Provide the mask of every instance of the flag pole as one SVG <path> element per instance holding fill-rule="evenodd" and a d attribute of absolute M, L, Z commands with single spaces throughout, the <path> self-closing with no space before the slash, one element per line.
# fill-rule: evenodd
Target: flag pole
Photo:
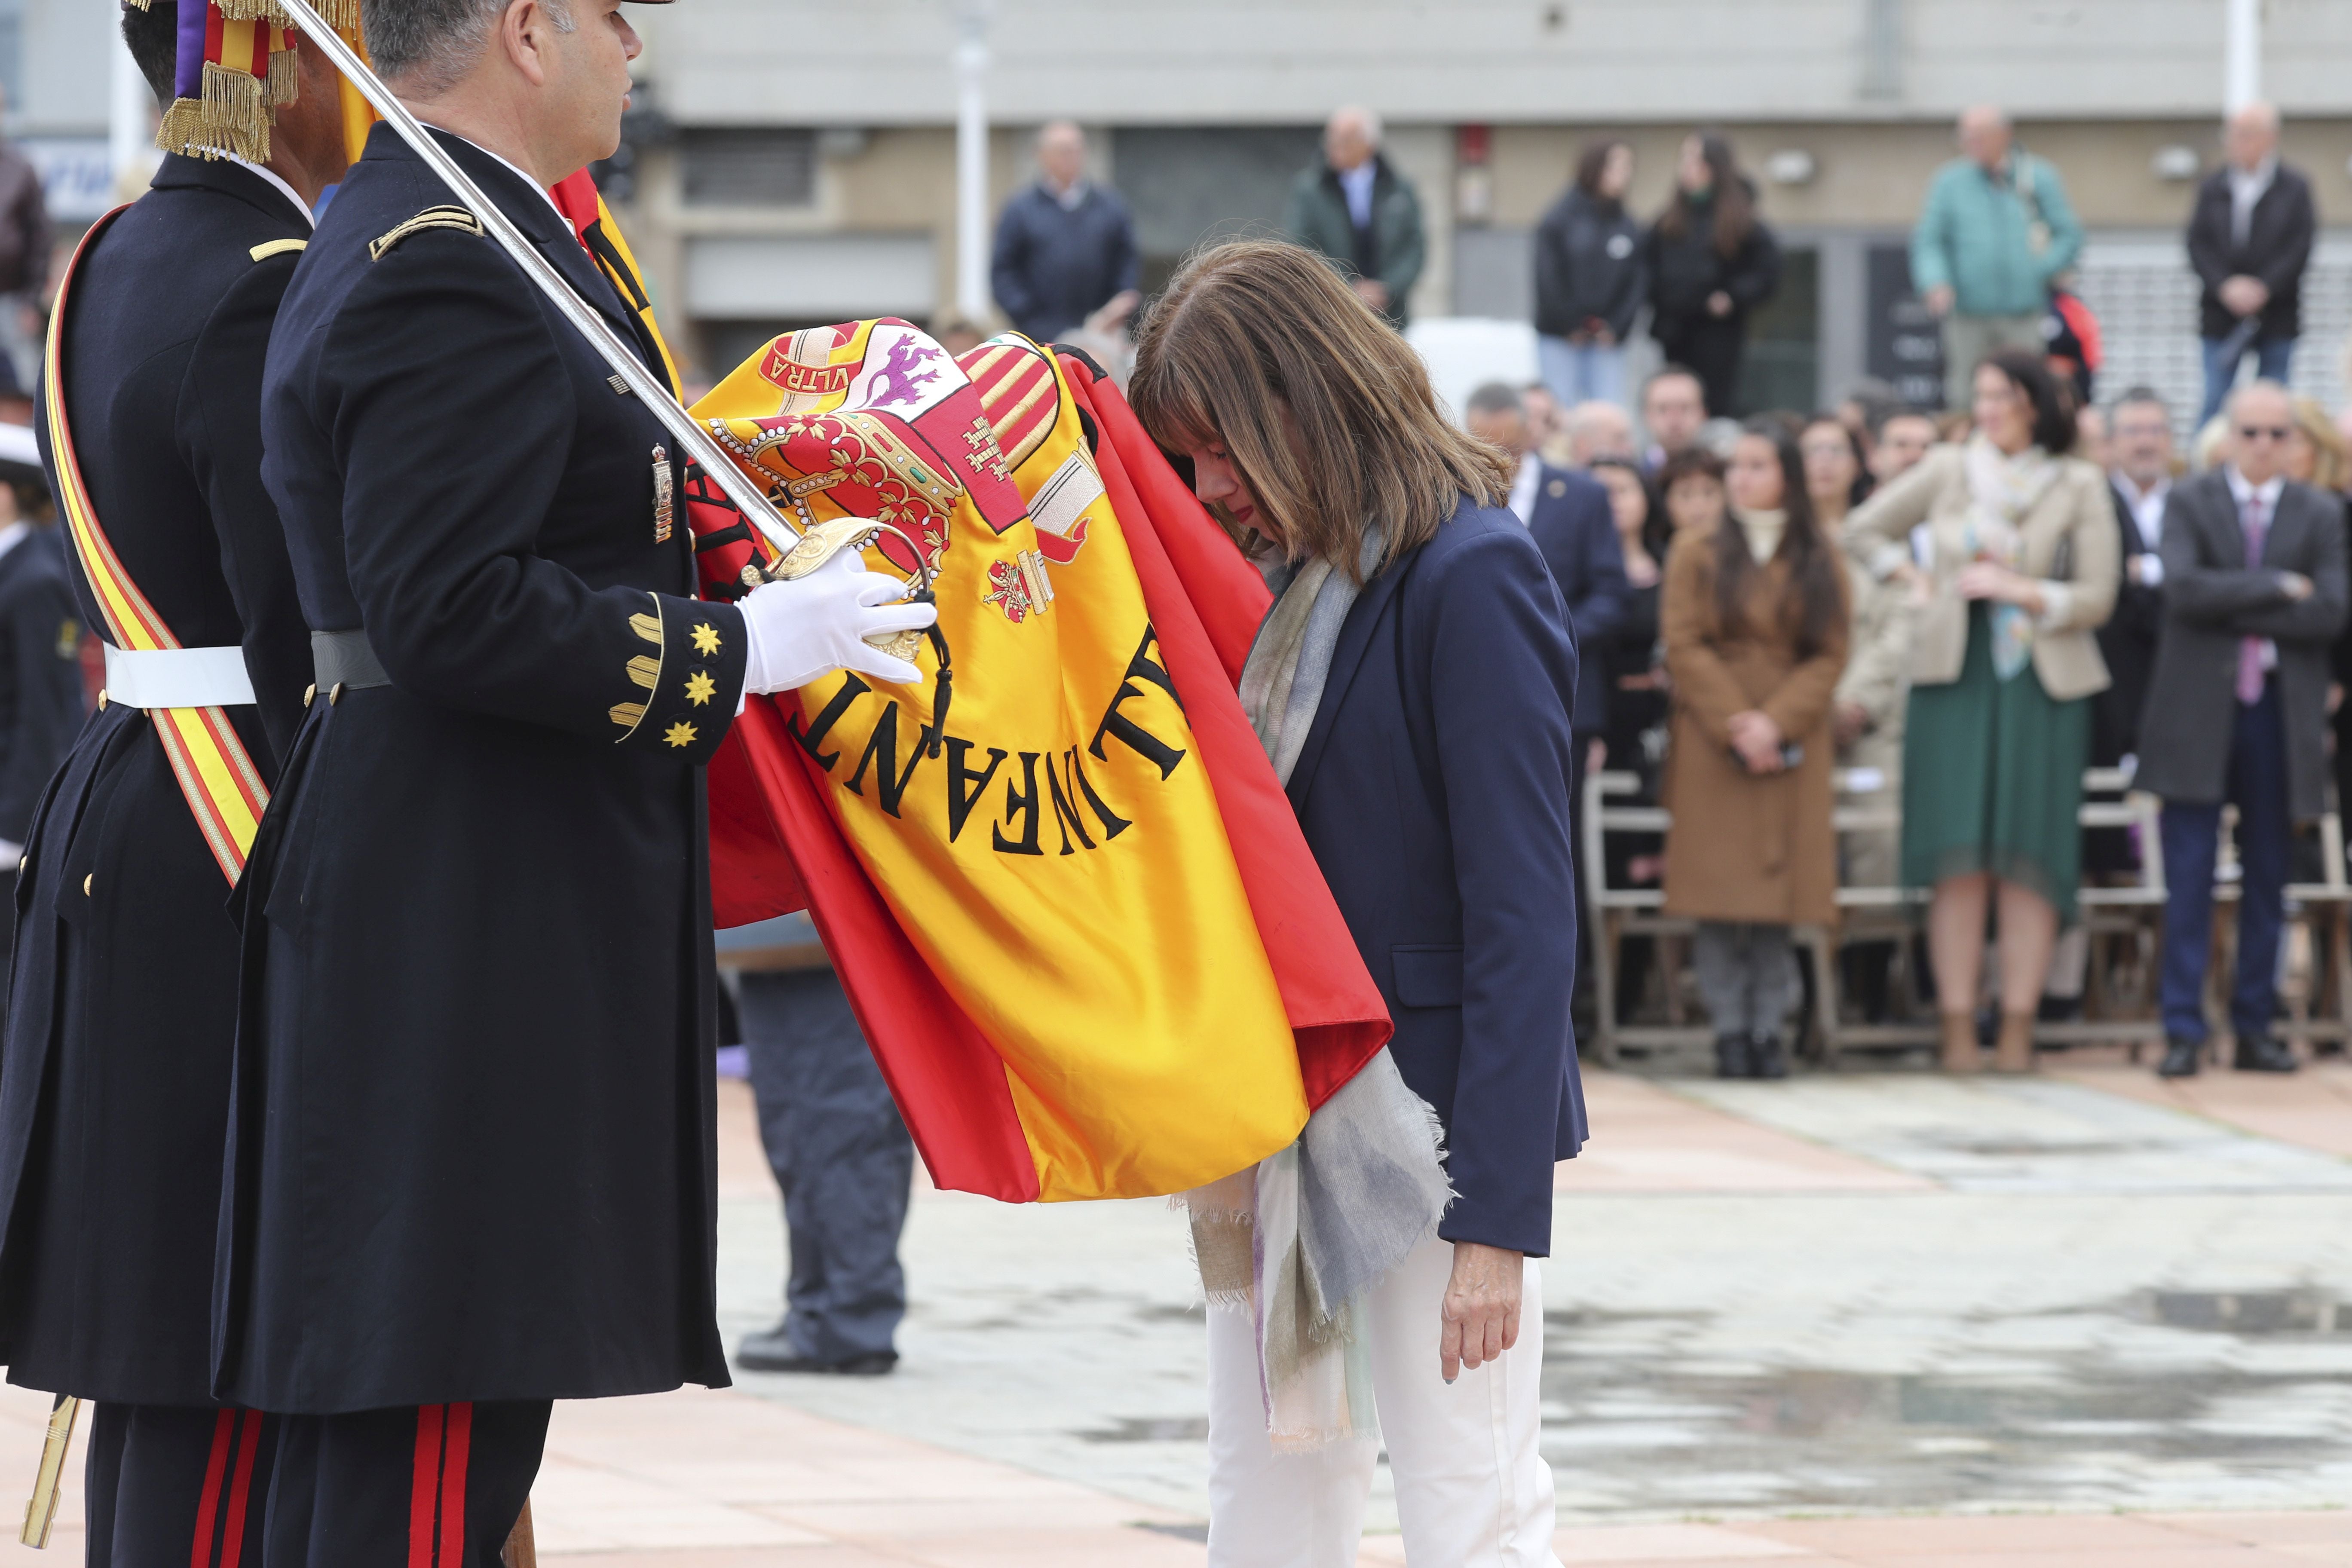
<path fill-rule="evenodd" d="M 305 0 L 277 0 L 279 5 L 481 223 L 486 233 L 500 246 L 679 443 L 682 448 L 742 513 L 782 549 L 789 550 L 801 534 L 677 400 L 670 388 L 646 366 L 597 310 L 580 299 L 557 269 L 533 246 L 381 80 L 353 47 Z"/>

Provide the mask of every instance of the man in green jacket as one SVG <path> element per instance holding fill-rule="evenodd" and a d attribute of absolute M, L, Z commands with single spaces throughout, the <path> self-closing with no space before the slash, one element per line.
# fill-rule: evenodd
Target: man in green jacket
<path fill-rule="evenodd" d="M 2051 283 L 2078 258 L 2084 234 L 2054 166 L 2013 146 L 2012 127 L 2000 110 L 1981 105 L 1964 111 L 1958 125 L 1962 154 L 1938 170 L 1911 240 L 1911 280 L 1929 310 L 1943 320 L 1947 406 L 1965 411 L 1971 404 L 1974 366 L 1985 354 L 2007 347 L 2042 348 Z"/>
<path fill-rule="evenodd" d="M 1409 296 L 1425 264 L 1425 237 L 1417 194 L 1380 153 L 1381 128 L 1377 115 L 1363 108 L 1344 108 L 1333 114 L 1325 130 L 1323 156 L 1297 176 L 1286 207 L 1283 227 L 1291 238 L 1324 255 L 1362 299 L 1401 330 L 1406 324 Z"/>

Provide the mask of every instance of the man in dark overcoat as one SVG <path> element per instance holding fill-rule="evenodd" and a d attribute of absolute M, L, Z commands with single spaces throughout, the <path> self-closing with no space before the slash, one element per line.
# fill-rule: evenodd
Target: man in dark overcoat
<path fill-rule="evenodd" d="M 114 563 L 69 552 L 78 617 L 106 638 L 110 687 L 31 816 L 15 902 L 19 930 L 0 1072 L 0 1348 L 12 1384 L 95 1401 L 88 1450 L 87 1526 L 91 1563 L 187 1561 L 201 1520 L 236 1542 L 268 1472 L 263 1418 L 215 1404 L 211 1389 L 209 1318 L 236 1005 L 238 938 L 226 910 L 236 857 L 206 833 L 165 747 L 174 710 L 216 706 L 260 792 L 274 779 L 299 720 L 310 653 L 277 513 L 260 482 L 259 389 L 270 327 L 311 226 L 310 206 L 345 166 L 337 75 L 323 57 L 301 46 L 299 99 L 278 107 L 268 164 L 166 155 L 147 193 L 88 242 L 58 313 L 58 355 L 38 432 L 53 495 L 68 514 L 69 456 Z M 173 100 L 176 6 L 157 0 L 121 11 L 125 40 L 161 103 Z M 125 637 L 97 584 L 118 577 L 139 592 L 180 647 L 126 658 Z"/>
<path fill-rule="evenodd" d="M 886 605 L 904 585 L 856 569 L 853 552 L 800 582 L 763 585 L 733 605 L 698 600 L 675 439 L 414 150 L 380 124 L 324 217 L 279 312 L 263 385 L 264 479 L 280 510 L 316 659 L 316 689 L 242 888 L 245 967 L 215 1313 L 215 1391 L 283 1420 L 268 1519 L 273 1563 L 394 1568 L 494 1563 L 536 1474 L 551 1402 L 729 1381 L 714 1317 L 714 967 L 702 773 L 745 693 L 791 689 L 835 667 L 903 682 L 919 672 L 861 639 L 929 624 L 929 607 Z M 362 23 L 376 68 L 482 192 L 648 365 L 656 349 L 546 193 L 616 146 L 638 39 L 614 0 L 363 0 Z"/>
<path fill-rule="evenodd" d="M 2309 178 L 2278 158 L 2281 124 L 2276 108 L 2258 100 L 2231 110 L 2222 129 L 2226 158 L 2199 186 L 2185 237 L 2189 266 L 2200 280 L 2199 326 L 2206 389 L 2196 424 L 2200 428 L 2219 411 L 2248 353 L 2255 355 L 2260 377 L 2287 382 L 2301 326 L 2300 291 L 2318 233 L 2315 207 Z"/>
<path fill-rule="evenodd" d="M 2165 508 L 2161 546 L 2165 620 L 2141 726 L 2137 785 L 2162 798 L 2161 837 L 2168 891 L 2159 1000 L 2168 1045 L 2159 1072 L 2174 1078 L 2196 1073 L 2208 1033 L 2202 1007 L 2222 805 L 2235 805 L 2240 880 L 2236 976 L 2230 1006 L 2238 1069 L 2293 1071 L 2294 1056 L 2270 1034 L 2294 824 L 2320 817 L 2326 807 L 2327 702 L 2331 644 L 2347 617 L 2347 548 L 2342 502 L 2284 478 L 2285 447 L 2294 426 L 2290 396 L 2277 383 L 2256 382 L 2230 399 L 2228 460 L 2175 489 Z"/>

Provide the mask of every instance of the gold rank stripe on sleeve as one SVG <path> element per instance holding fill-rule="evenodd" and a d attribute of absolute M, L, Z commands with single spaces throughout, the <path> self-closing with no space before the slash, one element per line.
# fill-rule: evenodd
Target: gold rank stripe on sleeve
<path fill-rule="evenodd" d="M 653 656 L 636 655 L 627 661 L 625 668 L 629 680 L 650 696 L 658 689 L 661 667 L 660 653 L 666 643 L 659 612 L 661 604 L 656 597 L 655 614 L 636 613 L 628 617 L 631 629 L 642 639 L 655 647 L 656 653 Z M 643 722 L 648 705 L 646 701 L 627 701 L 613 705 L 608 712 L 613 722 L 624 730 L 621 740 L 626 741 Z"/>
<path fill-rule="evenodd" d="M 125 651 L 175 650 L 183 646 L 127 573 L 93 510 L 69 432 L 63 387 L 63 333 L 69 291 L 82 258 L 124 208 L 118 208 L 93 224 L 78 247 L 58 287 L 45 350 L 44 407 L 57 474 L 59 504 L 72 548 L 103 615 L 110 640 Z M 195 822 L 226 877 L 233 884 L 241 873 L 270 795 L 222 707 L 150 709 L 150 717 Z"/>

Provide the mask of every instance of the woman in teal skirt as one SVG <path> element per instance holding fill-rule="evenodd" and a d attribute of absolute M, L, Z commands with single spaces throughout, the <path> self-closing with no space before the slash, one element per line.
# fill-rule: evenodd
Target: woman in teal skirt
<path fill-rule="evenodd" d="M 1854 512 L 1844 531 L 1848 548 L 1879 578 L 1904 576 L 1920 596 L 1904 759 L 1902 862 L 1905 885 L 1932 889 L 1927 937 L 1942 1016 L 1942 1062 L 1948 1071 L 1972 1070 L 1981 1060 L 1974 1026 L 1988 907 L 1996 913 L 2000 945 L 1998 1069 L 2021 1072 L 2032 1067 L 2032 1027 L 2059 927 L 2074 920 L 2081 853 L 2079 813 L 2090 732 L 2090 698 L 2109 683 L 2093 633 L 2113 612 L 2120 541 L 2105 476 L 2094 465 L 2065 456 L 2074 442 L 2073 410 L 2038 355 L 2012 351 L 1990 355 L 1974 373 L 1974 434 L 1963 444 L 1940 447 Z M 1910 536 L 1927 524 L 1926 565 L 1916 563 Z"/>

